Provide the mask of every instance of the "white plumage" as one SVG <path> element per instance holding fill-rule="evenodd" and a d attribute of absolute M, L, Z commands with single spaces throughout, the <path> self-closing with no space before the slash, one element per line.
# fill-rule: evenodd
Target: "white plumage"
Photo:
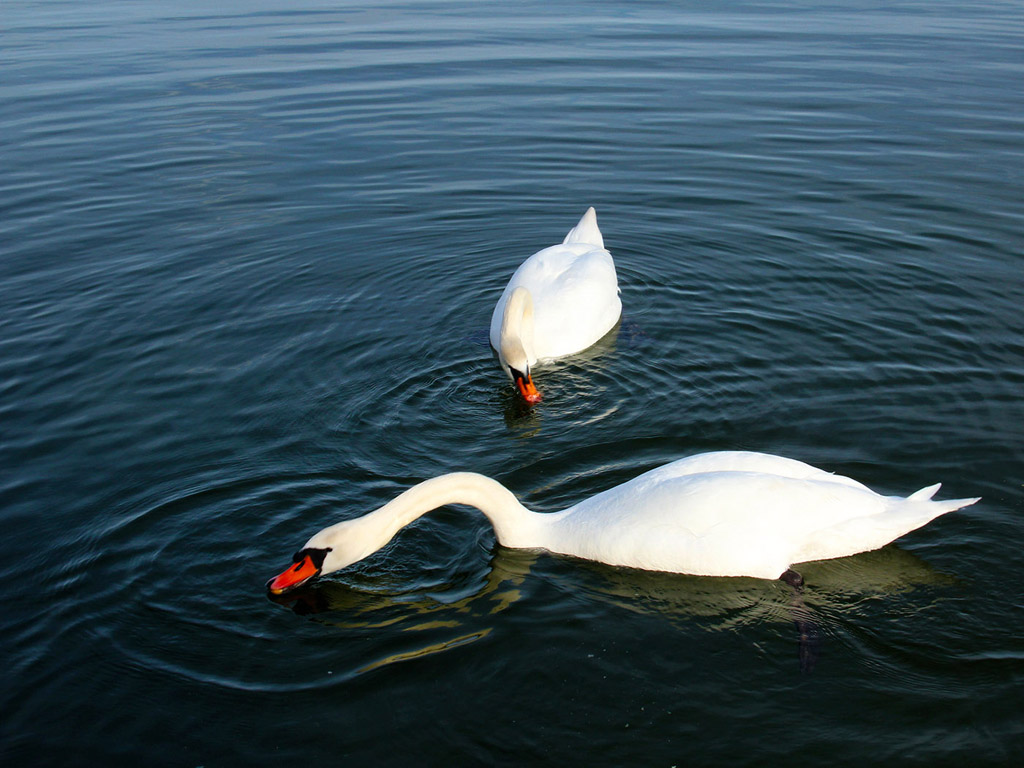
<path fill-rule="evenodd" d="M 529 511 L 499 482 L 475 473 L 453 473 L 421 482 L 371 514 L 329 526 L 309 539 L 303 552 L 321 552 L 323 574 L 346 567 L 381 548 L 403 527 L 431 509 L 447 504 L 466 504 L 479 508 L 493 524 L 499 544 L 519 548 L 538 548 L 618 566 L 710 576 L 747 576 L 775 579 L 796 563 L 841 557 L 878 548 L 944 514 L 976 502 L 978 498 L 938 501 L 930 499 L 940 486 L 930 486 L 906 497 L 880 495 L 858 482 L 791 459 L 753 452 L 716 452 L 693 456 L 659 467 L 557 513 L 541 514 Z M 281 582 L 283 590 L 298 585 Z"/>
<path fill-rule="evenodd" d="M 597 224 L 595 209 L 590 207 L 560 244 L 543 249 L 526 259 L 513 274 L 497 303 L 492 315 L 489 335 L 491 344 L 498 354 L 503 370 L 515 381 L 516 371 L 528 378 L 532 365 L 579 352 L 593 345 L 613 328 L 622 314 L 615 268 L 611 254 L 604 247 L 603 238 Z"/>

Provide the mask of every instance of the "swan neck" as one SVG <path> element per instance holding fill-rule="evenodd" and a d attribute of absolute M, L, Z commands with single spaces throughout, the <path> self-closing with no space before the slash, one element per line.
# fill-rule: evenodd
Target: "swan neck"
<path fill-rule="evenodd" d="M 379 548 L 388 542 L 399 530 L 433 509 L 450 504 L 462 504 L 476 507 L 486 516 L 494 528 L 499 543 L 506 546 L 533 546 L 521 542 L 531 540 L 538 515 L 522 506 L 512 493 L 497 481 L 482 475 L 467 472 L 448 474 L 425 481 L 407 490 L 390 502 L 366 517 L 368 522 L 379 530 Z"/>
<path fill-rule="evenodd" d="M 506 363 L 524 372 L 535 358 L 533 352 L 534 330 L 533 300 L 529 290 L 522 286 L 518 286 L 510 294 L 504 308 L 500 337 L 501 350 L 499 350 Z"/>

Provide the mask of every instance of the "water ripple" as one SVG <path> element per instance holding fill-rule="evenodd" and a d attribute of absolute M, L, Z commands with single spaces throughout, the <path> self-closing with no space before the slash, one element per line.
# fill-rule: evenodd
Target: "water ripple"
<path fill-rule="evenodd" d="M 229 10 L 137 3 L 7 2 L 4 6 L 0 204 L 0 510 L 6 529 L 0 567 L 9 676 L 1 738 L 15 761 L 104 763 L 156 753 L 182 765 L 338 760 L 379 763 L 386 743 L 396 762 L 586 764 L 679 763 L 690 752 L 715 765 L 804 757 L 836 744 L 851 762 L 1007 762 L 1020 728 L 1014 670 L 1021 656 L 1015 564 L 1021 544 L 1024 349 L 1020 167 L 1020 14 L 1014 3 L 744 6 L 706 12 L 657 4 L 603 5 L 577 14 L 557 5 L 299 3 L 283 11 L 269 2 Z M 802 605 L 780 584 L 645 574 L 499 548 L 485 519 L 462 508 L 444 508 L 414 523 L 376 556 L 280 606 L 267 601 L 262 585 L 317 528 L 377 507 L 416 481 L 457 468 L 495 475 L 532 508 L 550 513 L 680 455 L 734 447 L 788 454 L 898 494 L 941 480 L 947 493 L 985 499 L 877 553 L 806 567 Z M 536 370 L 544 401 L 528 408 L 515 396 L 486 341 L 490 311 L 509 275 L 528 254 L 560 238 L 586 207 L 594 204 L 620 276 L 623 322 L 592 351 Z M 813 676 L 800 676 L 800 638 L 813 623 L 823 651 Z"/>

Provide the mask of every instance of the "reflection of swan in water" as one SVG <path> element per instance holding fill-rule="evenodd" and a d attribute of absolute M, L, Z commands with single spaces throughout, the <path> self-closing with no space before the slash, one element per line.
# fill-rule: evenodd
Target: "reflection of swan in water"
<path fill-rule="evenodd" d="M 926 585 L 947 586 L 956 582 L 954 578 L 936 571 L 912 553 L 892 545 L 847 558 L 803 564 L 802 571 L 811 587 L 802 586 L 790 591 L 779 583 L 744 577 L 718 579 L 626 569 L 611 569 L 586 563 L 576 572 L 587 575 L 579 581 L 578 590 L 623 609 L 640 613 L 658 613 L 689 628 L 696 619 L 710 630 L 725 630 L 765 623 L 792 623 L 795 629 L 799 665 L 802 672 L 809 673 L 815 668 L 821 650 L 823 629 L 830 616 L 844 615 L 853 599 L 868 595 L 895 594 Z"/>
<path fill-rule="evenodd" d="M 443 622 L 456 627 L 464 623 L 460 617 L 494 615 L 499 613 L 521 598 L 520 587 L 529 574 L 538 554 L 527 550 L 511 550 L 498 547 L 481 585 L 468 591 L 460 584 L 433 584 L 409 590 L 399 585 L 382 588 L 377 577 L 362 584 L 362 579 L 353 578 L 347 583 L 325 580 L 313 583 L 279 596 L 268 593 L 268 598 L 279 604 L 288 606 L 301 615 L 331 613 L 338 614 L 329 622 L 347 628 L 380 628 L 401 624 L 403 630 L 420 628 L 422 621 L 434 627 Z"/>
<path fill-rule="evenodd" d="M 549 362 L 546 367 L 550 373 L 548 391 L 564 404 L 559 407 L 559 412 L 564 415 L 568 409 L 578 408 L 587 403 L 604 386 L 593 376 L 601 364 L 600 359 L 613 354 L 616 348 L 620 326 L 618 322 L 606 335 L 585 350 L 563 359 Z M 507 427 L 515 429 L 524 437 L 535 436 L 541 429 L 543 408 L 539 409 L 506 386 L 496 387 L 495 400 L 499 403 Z M 636 327 L 632 322 L 629 327 Z"/>
<path fill-rule="evenodd" d="M 820 638 L 819 624 L 846 612 L 851 602 L 864 595 L 894 594 L 929 585 L 948 586 L 956 579 L 936 571 L 913 554 L 894 546 L 847 558 L 805 564 L 804 571 L 811 586 L 795 592 L 780 583 L 745 577 L 716 579 L 608 566 L 498 546 L 483 580 L 467 591 L 465 583 L 434 584 L 409 590 L 397 584 L 381 589 L 379 578 L 351 577 L 348 583 L 325 580 L 270 599 L 303 615 L 316 616 L 316 621 L 345 631 L 388 630 L 384 652 L 355 671 L 361 673 L 392 664 L 451 650 L 486 638 L 494 629 L 495 618 L 544 583 L 555 585 L 558 592 L 639 614 L 660 616 L 690 630 L 695 622 L 711 633 L 762 624 L 794 624 L 801 668 L 810 672 L 816 660 Z"/>
<path fill-rule="evenodd" d="M 298 615 L 317 615 L 317 621 L 347 631 L 388 629 L 390 633 L 384 637 L 388 648 L 381 656 L 365 664 L 356 671 L 362 673 L 388 665 L 440 653 L 475 642 L 488 636 L 492 630 L 492 617 L 503 612 L 522 597 L 520 588 L 537 557 L 535 552 L 499 548 L 482 584 L 467 595 L 464 586 L 452 584 L 431 585 L 410 590 L 399 587 L 381 589 L 378 578 L 364 587 L 357 581 L 347 584 L 331 581 L 316 582 L 280 596 L 267 593 L 273 602 L 291 607 Z"/>
<path fill-rule="evenodd" d="M 501 612 L 522 596 L 518 588 L 529 573 L 536 556 L 533 552 L 499 548 L 488 570 L 484 583 L 469 593 L 453 584 L 427 586 L 409 590 L 398 587 L 381 589 L 376 582 L 370 587 L 363 587 L 358 583 L 343 583 L 332 581 L 320 581 L 280 596 L 267 593 L 270 600 L 279 604 L 291 606 L 300 615 L 331 613 L 338 614 L 330 623 L 347 628 L 382 628 L 401 624 L 402 630 L 416 630 L 424 626 L 461 625 L 460 617 L 494 615 Z"/>
<path fill-rule="evenodd" d="M 717 630 L 775 620 L 789 620 L 792 591 L 779 583 L 744 577 L 719 579 L 627 569 L 617 569 L 573 561 L 582 576 L 575 587 L 594 597 L 631 611 L 645 613 L 654 612 L 689 622 L 696 618 L 706 620 L 709 627 Z M 851 596 L 885 594 L 894 594 L 927 585 L 948 585 L 956 582 L 952 577 L 938 572 L 914 554 L 893 545 L 843 559 L 805 563 L 802 569 L 808 583 L 801 592 L 807 603 L 818 610 L 841 611 Z"/>

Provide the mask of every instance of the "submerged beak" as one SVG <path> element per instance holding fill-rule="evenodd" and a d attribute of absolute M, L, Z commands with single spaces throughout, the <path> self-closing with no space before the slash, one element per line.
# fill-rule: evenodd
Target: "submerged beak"
<path fill-rule="evenodd" d="M 532 380 L 532 376 L 528 372 L 525 377 L 517 374 L 515 381 L 518 390 L 525 400 L 532 404 L 540 401 L 541 397 Z"/>
<path fill-rule="evenodd" d="M 267 583 L 267 589 L 271 594 L 279 595 L 294 589 L 315 577 L 320 573 L 321 567 L 315 564 L 310 556 L 306 555 L 276 577 Z"/>

